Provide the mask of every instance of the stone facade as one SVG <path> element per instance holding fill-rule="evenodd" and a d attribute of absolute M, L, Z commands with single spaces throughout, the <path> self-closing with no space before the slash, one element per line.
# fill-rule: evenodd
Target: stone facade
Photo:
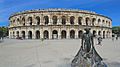
<path fill-rule="evenodd" d="M 84 32 L 84 28 L 87 27 L 91 27 L 91 33 L 92 31 L 94 35 L 100 35 L 104 38 L 106 38 L 111 37 L 112 33 L 111 26 L 112 28 L 112 21 L 109 17 L 98 14 L 94 12 L 82 10 L 72 9 L 40 9 L 38 10 L 32 10 L 21 12 L 19 12 L 10 16 L 9 21 L 10 21 L 9 30 L 9 36 L 10 38 L 14 38 L 21 37 L 27 39 L 38 39 L 42 38 L 49 39 L 71 39 L 80 38 L 82 33 Z"/>

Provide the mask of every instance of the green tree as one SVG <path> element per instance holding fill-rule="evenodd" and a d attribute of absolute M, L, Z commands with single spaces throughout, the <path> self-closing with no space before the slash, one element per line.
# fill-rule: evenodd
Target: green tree
<path fill-rule="evenodd" d="M 112 33 L 116 34 L 120 34 L 120 26 L 116 26 L 112 27 Z"/>

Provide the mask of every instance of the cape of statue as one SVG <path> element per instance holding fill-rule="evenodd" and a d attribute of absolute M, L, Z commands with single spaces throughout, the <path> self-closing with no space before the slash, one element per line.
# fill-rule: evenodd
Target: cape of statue
<path fill-rule="evenodd" d="M 96 51 L 94 47 L 93 35 L 94 34 L 90 33 L 90 28 L 85 28 L 85 32 L 86 31 L 82 36 L 81 43 L 81 47 L 74 59 L 72 60 L 71 67 L 107 67 L 107 66 L 103 61 L 103 60 L 100 56 Z"/>

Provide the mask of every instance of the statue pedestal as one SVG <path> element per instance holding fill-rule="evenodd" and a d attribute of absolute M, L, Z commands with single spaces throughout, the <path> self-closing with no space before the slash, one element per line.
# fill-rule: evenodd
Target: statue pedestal
<path fill-rule="evenodd" d="M 74 59 L 72 60 L 71 67 L 107 67 L 107 65 L 101 60 L 103 60 L 98 54 L 95 49 L 94 47 L 90 53 L 86 53 L 81 47 Z"/>

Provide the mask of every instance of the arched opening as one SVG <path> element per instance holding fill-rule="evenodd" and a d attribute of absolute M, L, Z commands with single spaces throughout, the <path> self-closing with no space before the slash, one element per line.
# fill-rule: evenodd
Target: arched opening
<path fill-rule="evenodd" d="M 78 24 L 81 25 L 82 25 L 82 17 L 78 17 Z"/>
<path fill-rule="evenodd" d="M 78 32 L 78 37 L 81 38 L 83 33 L 83 31 L 81 30 L 79 31 Z"/>
<path fill-rule="evenodd" d="M 57 16 L 53 16 L 52 21 L 53 19 L 53 24 L 56 25 L 57 23 Z"/>
<path fill-rule="evenodd" d="M 24 17 L 22 18 L 23 26 L 25 26 L 25 18 Z"/>
<path fill-rule="evenodd" d="M 61 33 L 61 38 L 64 39 L 66 38 L 66 31 L 64 29 Z"/>
<path fill-rule="evenodd" d="M 37 25 L 40 25 L 40 17 L 38 16 L 37 15 L 36 20 Z"/>
<path fill-rule="evenodd" d="M 106 26 L 108 26 L 108 21 L 106 21 Z"/>
<path fill-rule="evenodd" d="M 49 39 L 49 33 L 46 29 L 44 32 L 44 39 Z"/>
<path fill-rule="evenodd" d="M 44 16 L 45 24 L 45 25 L 49 23 L 49 17 L 48 16 Z"/>
<path fill-rule="evenodd" d="M 52 34 L 52 38 L 55 39 L 59 38 L 58 37 L 58 33 L 57 30 L 53 30 Z"/>
<path fill-rule="evenodd" d="M 87 27 L 90 23 L 90 19 L 88 18 L 86 18 L 86 25 Z"/>
<path fill-rule="evenodd" d="M 101 36 L 101 31 L 98 31 L 98 35 Z"/>
<path fill-rule="evenodd" d="M 74 24 L 74 20 L 75 18 L 76 17 L 72 16 L 70 18 L 70 24 L 74 25 L 72 24 Z"/>
<path fill-rule="evenodd" d="M 62 16 L 62 24 L 65 25 L 66 23 L 66 17 L 64 16 Z"/>
<path fill-rule="evenodd" d="M 17 23 L 18 25 L 21 24 L 20 20 L 21 19 L 17 18 Z"/>
<path fill-rule="evenodd" d="M 98 18 L 98 24 L 102 23 L 101 22 L 100 18 L 99 20 Z"/>
<path fill-rule="evenodd" d="M 107 31 L 106 38 L 110 37 L 109 36 L 109 31 Z"/>
<path fill-rule="evenodd" d="M 32 25 L 32 17 L 30 17 L 28 18 L 29 24 L 30 25 Z"/>
<path fill-rule="evenodd" d="M 32 31 L 29 31 L 28 34 L 28 39 L 32 39 Z"/>
<path fill-rule="evenodd" d="M 111 25 L 109 21 L 109 23 L 109 28 Z"/>
<path fill-rule="evenodd" d="M 93 30 L 93 36 L 96 37 L 96 32 L 97 31 Z"/>
<path fill-rule="evenodd" d="M 40 31 L 38 29 L 36 32 L 36 39 L 40 39 Z"/>
<path fill-rule="evenodd" d="M 103 31 L 103 38 L 105 38 L 105 31 Z"/>
<path fill-rule="evenodd" d="M 17 38 L 19 38 L 19 31 L 17 31 Z"/>
<path fill-rule="evenodd" d="M 70 38 L 73 39 L 75 38 L 75 32 L 76 31 L 72 30 L 70 32 Z"/>
<path fill-rule="evenodd" d="M 92 20 L 92 26 L 96 25 L 95 24 L 96 19 L 94 17 Z"/>
<path fill-rule="evenodd" d="M 25 39 L 25 31 L 22 31 L 22 38 Z"/>

